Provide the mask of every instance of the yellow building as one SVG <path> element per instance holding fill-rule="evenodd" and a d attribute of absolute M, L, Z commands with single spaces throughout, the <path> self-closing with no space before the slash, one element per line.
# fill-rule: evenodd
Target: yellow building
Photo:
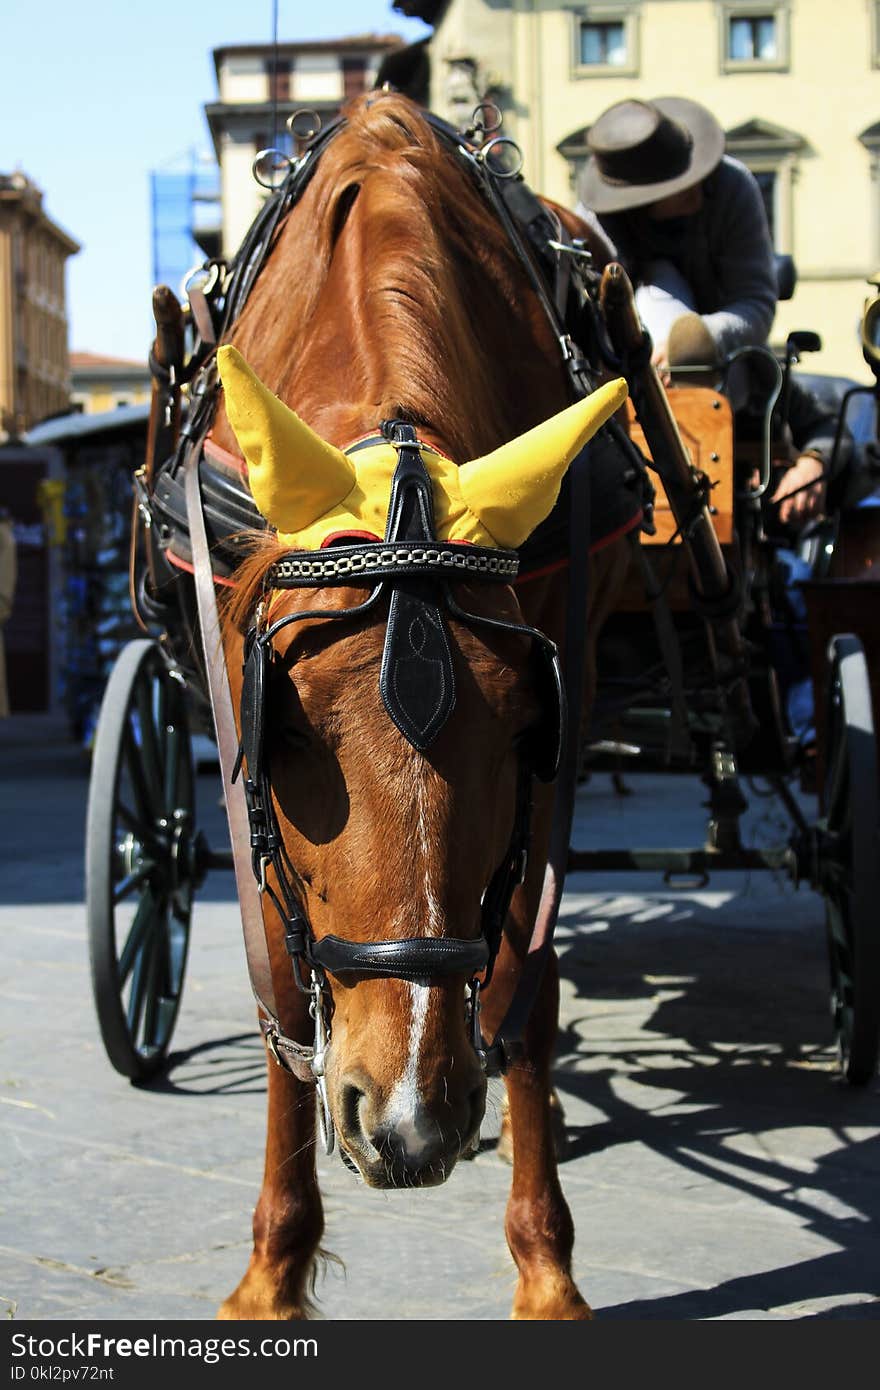
<path fill-rule="evenodd" d="M 457 122 L 472 100 L 488 93 L 505 111 L 504 131 L 519 142 L 525 155 L 524 175 L 534 189 L 573 207 L 577 172 L 586 157 L 585 137 L 590 125 L 605 108 L 623 98 L 684 95 L 709 107 L 725 129 L 728 152 L 748 164 L 761 182 L 777 251 L 793 254 L 799 282 L 793 301 L 780 303 L 771 339 L 779 343 L 792 328 L 813 328 L 823 336 L 824 351 L 810 358 L 811 370 L 865 377 L 857 333 L 867 276 L 880 266 L 880 2 L 874 0 L 692 0 L 603 0 L 554 4 L 549 0 L 454 0 L 440 5 L 401 0 L 398 9 L 423 16 L 436 26 L 431 43 L 431 106 Z"/>
<path fill-rule="evenodd" d="M 134 405 L 149 402 L 151 394 L 151 377 L 146 360 L 135 361 L 85 352 L 71 352 L 70 358 L 71 400 L 86 414 L 102 413 L 124 405 Z"/>
<path fill-rule="evenodd" d="M 20 171 L 0 177 L 0 439 L 19 436 L 38 421 L 69 407 L 68 342 L 65 283 L 65 263 L 81 246 L 49 218 L 43 209 L 41 190 Z"/>

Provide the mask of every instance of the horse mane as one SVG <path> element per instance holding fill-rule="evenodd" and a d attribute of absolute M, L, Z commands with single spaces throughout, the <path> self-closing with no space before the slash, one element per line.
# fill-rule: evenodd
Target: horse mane
<path fill-rule="evenodd" d="M 357 97 L 345 110 L 346 123 L 322 151 L 304 195 L 286 217 L 271 252 L 230 337 L 267 386 L 330 442 L 344 445 L 389 418 L 405 418 L 459 462 L 488 453 L 570 402 L 558 347 L 513 247 L 464 162 L 441 140 L 417 106 L 399 93 L 380 91 Z M 236 573 L 237 592 L 226 607 L 230 621 L 240 622 L 251 610 L 277 547 L 260 543 Z M 221 410 L 214 435 L 226 448 L 236 448 Z"/>
<path fill-rule="evenodd" d="M 492 449 L 568 403 L 558 350 L 511 244 L 460 158 L 447 148 L 412 101 L 396 93 L 375 92 L 359 97 L 346 110 L 346 126 L 326 145 L 300 203 L 289 214 L 231 338 L 273 390 L 320 432 L 329 419 L 321 363 L 345 350 L 347 394 L 364 415 L 363 428 L 374 428 L 380 419 L 401 415 L 432 433 L 461 461 Z M 359 342 L 340 342 L 340 318 L 356 325 Z M 515 388 L 518 375 L 529 390 Z"/>

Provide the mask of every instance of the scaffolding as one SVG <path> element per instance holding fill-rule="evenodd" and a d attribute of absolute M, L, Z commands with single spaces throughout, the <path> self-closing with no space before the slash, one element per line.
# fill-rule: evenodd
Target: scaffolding
<path fill-rule="evenodd" d="M 153 285 L 167 284 L 183 299 L 183 282 L 188 272 L 206 258 L 220 253 L 220 181 L 218 165 L 209 157 L 191 149 L 151 172 L 152 264 Z"/>

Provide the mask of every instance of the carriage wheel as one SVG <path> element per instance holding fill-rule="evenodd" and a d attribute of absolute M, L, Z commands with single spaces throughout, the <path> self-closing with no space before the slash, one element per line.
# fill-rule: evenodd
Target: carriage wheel
<path fill-rule="evenodd" d="M 193 896 L 199 880 L 197 843 L 194 828 L 194 779 L 184 685 L 171 671 L 155 641 L 137 640 L 124 647 L 109 678 L 96 731 L 89 793 L 86 842 L 86 896 L 93 992 L 102 1037 L 111 1065 L 131 1079 L 146 1079 L 162 1066 L 175 1025 L 186 962 Z"/>
<path fill-rule="evenodd" d="M 880 798 L 878 794 L 878 768 L 870 686 L 863 648 L 855 635 L 835 635 L 829 646 L 830 673 L 825 756 L 826 771 L 823 791 L 824 833 L 820 839 L 821 883 L 826 903 L 826 919 L 831 977 L 831 1004 L 841 1067 L 848 1082 L 864 1086 L 875 1074 L 880 1046 Z"/>

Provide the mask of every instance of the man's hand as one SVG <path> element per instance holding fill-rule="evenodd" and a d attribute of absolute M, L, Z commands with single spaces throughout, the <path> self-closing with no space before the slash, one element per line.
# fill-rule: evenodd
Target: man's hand
<path fill-rule="evenodd" d="M 811 455 L 801 455 L 783 476 L 771 500 L 780 504 L 778 514 L 781 525 L 790 524 L 800 527 L 821 514 L 824 507 L 826 487 L 823 462 Z"/>

